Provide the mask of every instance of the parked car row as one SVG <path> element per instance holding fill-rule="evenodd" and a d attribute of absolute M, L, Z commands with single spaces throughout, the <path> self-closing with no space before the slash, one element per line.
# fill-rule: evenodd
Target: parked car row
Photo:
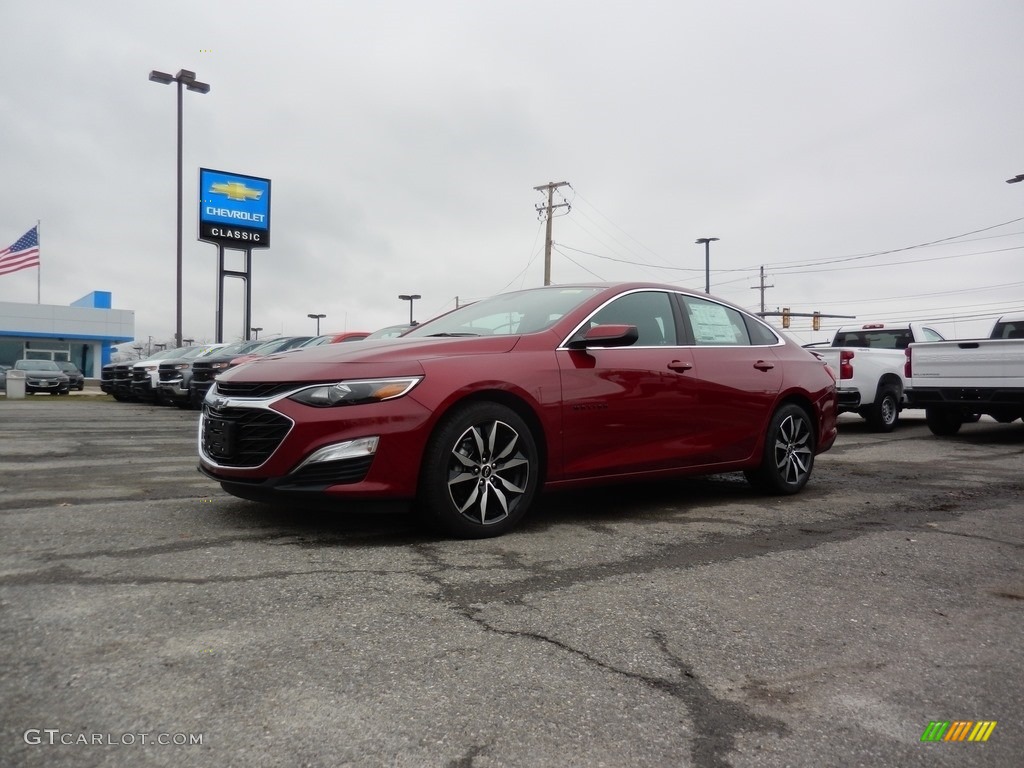
<path fill-rule="evenodd" d="M 59 395 L 68 394 L 72 389 L 80 391 L 84 389 L 85 376 L 75 363 L 60 361 L 23 359 L 16 361 L 14 365 L 0 364 L 0 391 L 7 391 L 7 372 L 13 369 L 25 372 L 25 394 L 47 393 Z"/>
<path fill-rule="evenodd" d="M 100 388 L 118 401 L 145 402 L 175 406 L 185 409 L 198 408 L 217 375 L 233 367 L 269 354 L 305 347 L 359 341 L 369 336 L 366 332 L 327 333 L 319 336 L 291 336 L 224 344 L 193 346 L 163 351 L 143 360 L 107 364 L 102 371 Z"/>

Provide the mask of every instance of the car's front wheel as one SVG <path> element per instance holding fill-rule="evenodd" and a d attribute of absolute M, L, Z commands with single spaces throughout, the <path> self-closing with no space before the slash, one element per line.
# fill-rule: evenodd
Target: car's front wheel
<path fill-rule="evenodd" d="M 463 538 L 485 538 L 501 535 L 513 528 L 526 513 L 536 493 L 539 473 L 538 453 L 534 437 L 526 423 L 510 408 L 496 403 L 477 402 L 458 407 L 442 421 L 427 444 L 420 480 L 420 503 L 430 520 L 451 534 Z"/>
<path fill-rule="evenodd" d="M 813 468 L 815 451 L 815 436 L 813 423 L 807 412 L 796 404 L 786 404 L 779 408 L 773 416 L 766 434 L 761 465 L 756 469 L 747 471 L 745 475 L 751 484 L 763 491 L 779 494 L 794 494 L 801 490 L 809 480 Z"/>

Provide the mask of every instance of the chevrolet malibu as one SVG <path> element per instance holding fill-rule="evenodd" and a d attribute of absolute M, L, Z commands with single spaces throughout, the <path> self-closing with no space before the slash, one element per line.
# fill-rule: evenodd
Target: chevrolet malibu
<path fill-rule="evenodd" d="M 816 455 L 831 448 L 836 436 L 836 395 L 834 374 L 817 358 L 738 306 L 667 284 L 626 283 L 549 286 L 505 294 L 467 306 L 417 326 L 397 339 L 315 347 L 262 358 L 220 374 L 205 399 L 198 432 L 199 469 L 230 493 L 249 500 L 310 499 L 335 501 L 397 500 L 409 503 L 445 532 L 464 539 L 503 535 L 521 520 L 540 491 L 741 470 L 755 487 L 772 494 L 796 494 L 809 481 Z"/>

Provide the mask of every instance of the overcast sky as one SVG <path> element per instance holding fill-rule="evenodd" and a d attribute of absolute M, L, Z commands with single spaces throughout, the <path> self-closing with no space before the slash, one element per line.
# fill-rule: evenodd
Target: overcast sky
<path fill-rule="evenodd" d="M 711 246 L 711 293 L 755 310 L 760 309 L 759 267 L 765 268 L 765 307 L 858 316 L 856 322 L 932 319 L 951 337 L 983 334 L 997 314 L 1024 309 L 1024 185 L 1004 182 L 1024 170 L 1024 4 L 1019 0 L 693 1 L 531 0 L 297 0 L 287 3 L 109 0 L 5 0 L 1 4 L 0 249 L 42 220 L 41 303 L 65 305 L 94 290 L 111 290 L 114 308 L 135 310 L 137 338 L 173 338 L 175 321 L 176 88 L 148 81 L 149 70 L 193 70 L 212 90 L 184 95 L 184 337 L 214 340 L 217 247 L 197 241 L 198 168 L 205 167 L 272 179 L 272 247 L 253 252 L 253 323 L 269 333 L 312 334 L 308 313 L 326 313 L 321 330 L 370 330 L 408 320 L 409 305 L 396 296 L 417 292 L 416 320 L 495 293 L 544 283 L 544 225 L 534 208 L 545 200 L 533 187 L 566 180 L 555 201 L 572 203 L 554 219 L 552 281 L 649 280 L 704 289 L 704 250 L 696 238 L 719 237 Z M 0 277 L 0 301 L 37 302 L 35 269 Z M 226 341 L 242 334 L 242 292 L 237 279 L 227 289 Z M 791 330 L 800 342 L 823 340 L 842 320 L 826 320 L 820 334 L 798 319 Z"/>

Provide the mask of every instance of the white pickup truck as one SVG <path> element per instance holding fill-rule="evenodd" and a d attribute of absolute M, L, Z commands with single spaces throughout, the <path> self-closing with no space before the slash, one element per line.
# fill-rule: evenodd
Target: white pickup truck
<path fill-rule="evenodd" d="M 820 356 L 836 373 L 839 413 L 854 412 L 863 417 L 874 431 L 889 432 L 895 428 L 901 410 L 909 405 L 906 398 L 904 381 L 905 351 L 913 342 L 944 340 L 941 334 L 918 323 L 900 324 L 871 323 L 859 326 L 840 327 L 835 334 L 830 346 L 814 347 L 811 351 Z"/>
<path fill-rule="evenodd" d="M 1024 312 L 999 318 L 988 339 L 946 341 L 938 343 L 913 343 L 906 351 L 905 375 L 910 382 L 908 396 L 913 407 L 924 408 L 929 429 L 936 435 L 951 435 L 958 432 L 963 423 L 976 420 L 978 415 L 988 415 L 1004 424 L 1024 417 Z"/>

